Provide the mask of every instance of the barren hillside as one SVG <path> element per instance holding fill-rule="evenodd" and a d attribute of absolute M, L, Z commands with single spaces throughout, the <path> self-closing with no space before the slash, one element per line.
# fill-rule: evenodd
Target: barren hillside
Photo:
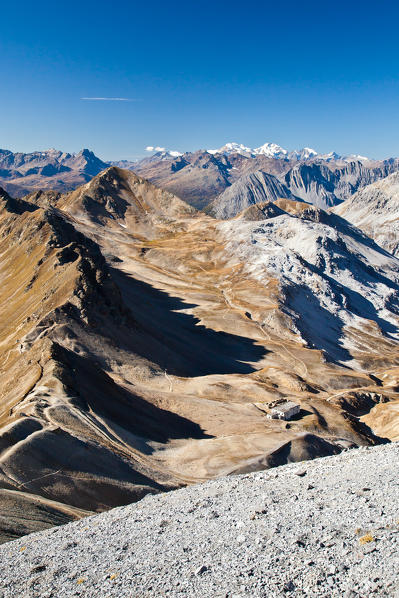
<path fill-rule="evenodd" d="M 378 443 L 399 436 L 396 422 L 399 363 L 397 290 L 399 279 L 399 262 L 346 222 L 300 202 L 285 200 L 250 209 L 237 219 L 221 222 L 201 214 L 170 193 L 159 189 L 132 173 L 112 167 L 70 194 L 31 194 L 26 202 L 2 195 L 0 217 L 1 330 L 0 494 L 2 540 L 121 504 L 132 502 L 145 495 L 231 473 L 262 469 L 292 461 L 334 454 L 348 447 Z M 268 419 L 272 403 L 286 398 L 300 405 L 300 414 L 290 422 Z"/>

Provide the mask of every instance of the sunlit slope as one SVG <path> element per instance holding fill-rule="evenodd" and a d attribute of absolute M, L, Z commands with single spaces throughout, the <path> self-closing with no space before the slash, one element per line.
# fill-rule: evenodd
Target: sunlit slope
<path fill-rule="evenodd" d="M 397 172 L 363 188 L 332 211 L 346 219 L 361 229 L 382 247 L 398 257 L 399 250 L 399 176 Z"/>

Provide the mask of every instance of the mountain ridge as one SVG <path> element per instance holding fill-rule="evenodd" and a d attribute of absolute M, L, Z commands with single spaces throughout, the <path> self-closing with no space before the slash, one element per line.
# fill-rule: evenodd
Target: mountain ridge
<path fill-rule="evenodd" d="M 399 168 L 399 159 L 390 159 L 381 161 L 369 160 L 361 156 L 340 156 L 334 152 L 319 154 L 310 148 L 290 152 L 273 143 L 267 143 L 254 150 L 241 144 L 229 143 L 218 150 L 199 150 L 195 152 L 170 152 L 162 148 L 142 160 L 105 162 L 96 157 L 90 150 L 84 149 L 77 154 L 71 154 L 54 149 L 26 154 L 0 150 L 0 184 L 15 198 L 41 190 L 65 193 L 90 180 L 100 172 L 112 166 L 120 167 L 133 171 L 161 187 L 171 192 L 198 209 L 205 209 L 210 202 L 215 200 L 243 176 L 249 175 L 259 170 L 278 178 L 281 184 L 287 186 L 292 195 L 324 208 L 338 204 L 362 187 L 386 176 Z M 267 193 L 260 200 L 267 199 Z"/>
<path fill-rule="evenodd" d="M 198 209 L 207 208 L 213 202 L 217 202 L 228 189 L 243 177 L 261 171 L 278 179 L 281 185 L 286 186 L 292 195 L 322 208 L 332 207 L 345 200 L 359 189 L 394 172 L 399 169 L 399 159 L 391 159 L 383 161 L 366 162 L 357 160 L 348 161 L 336 160 L 313 160 L 303 161 L 283 159 L 262 154 L 251 156 L 240 153 L 210 153 L 206 151 L 185 154 L 175 159 L 155 155 L 140 162 L 132 164 L 129 168 L 161 187 L 171 191 Z M 231 214 L 231 207 L 225 206 L 226 213 Z M 233 205 L 238 200 L 233 197 Z M 267 197 L 267 190 L 262 199 Z"/>
<path fill-rule="evenodd" d="M 14 152 L 0 149 L 0 182 L 9 193 L 21 196 L 26 194 L 33 190 L 42 189 L 61 191 L 65 192 L 89 180 L 103 170 L 108 167 L 108 163 L 102 162 L 91 150 L 83 149 L 76 154 L 72 154 L 53 149 L 28 153 Z"/>

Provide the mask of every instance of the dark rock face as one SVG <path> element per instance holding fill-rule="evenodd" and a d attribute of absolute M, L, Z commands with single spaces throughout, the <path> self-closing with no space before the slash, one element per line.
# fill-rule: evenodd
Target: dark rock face
<path fill-rule="evenodd" d="M 333 167 L 333 165 L 320 162 L 308 164 L 299 164 L 293 167 L 284 177 L 284 182 L 293 194 L 310 203 L 322 208 L 331 207 L 340 203 L 348 198 L 359 189 L 371 183 L 386 177 L 399 169 L 399 159 L 394 159 L 381 162 L 363 164 L 360 160 Z"/>
<path fill-rule="evenodd" d="M 209 212 L 217 218 L 225 219 L 233 217 L 245 209 L 252 205 L 264 202 L 272 202 L 280 198 L 297 199 L 283 183 L 276 177 L 261 171 L 258 171 L 252 174 L 244 176 L 224 191 L 209 207 Z"/>
<path fill-rule="evenodd" d="M 309 160 L 273 158 L 262 155 L 246 156 L 236 153 L 228 154 L 210 154 L 204 150 L 191 153 L 187 153 L 177 159 L 163 155 L 155 155 L 136 163 L 126 166 L 157 185 L 176 194 L 190 204 L 200 209 L 208 207 L 207 211 L 223 218 L 232 217 L 253 203 L 273 200 L 272 195 L 278 191 L 280 197 L 303 200 L 325 209 L 339 204 L 361 188 L 399 170 L 399 159 L 395 158 L 382 161 L 343 160 L 338 156 L 333 155 L 325 159 L 319 157 Z M 276 179 L 260 183 L 248 177 L 254 175 L 259 179 L 259 171 Z"/>
<path fill-rule="evenodd" d="M 177 172 L 183 168 L 188 165 L 188 161 L 186 160 L 182 157 L 180 157 L 172 163 L 171 168 L 172 172 Z"/>
<path fill-rule="evenodd" d="M 20 199 L 15 199 L 9 196 L 5 190 L 0 187 L 0 210 L 2 205 L 7 212 L 17 214 L 21 214 L 26 211 L 31 212 L 36 211 L 37 207 L 31 203 Z"/>

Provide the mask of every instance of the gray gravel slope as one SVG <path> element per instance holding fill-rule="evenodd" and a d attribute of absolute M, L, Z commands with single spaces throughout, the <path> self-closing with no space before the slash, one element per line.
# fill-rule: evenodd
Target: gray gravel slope
<path fill-rule="evenodd" d="M 339 597 L 399 596 L 399 445 L 395 444 L 346 451 L 337 456 L 283 466 L 275 469 L 246 475 L 222 478 L 166 494 L 145 497 L 142 501 L 70 524 L 28 536 L 0 547 L 0 596 L 57 598 L 73 596 L 130 597 L 272 597 L 276 596 Z"/>

